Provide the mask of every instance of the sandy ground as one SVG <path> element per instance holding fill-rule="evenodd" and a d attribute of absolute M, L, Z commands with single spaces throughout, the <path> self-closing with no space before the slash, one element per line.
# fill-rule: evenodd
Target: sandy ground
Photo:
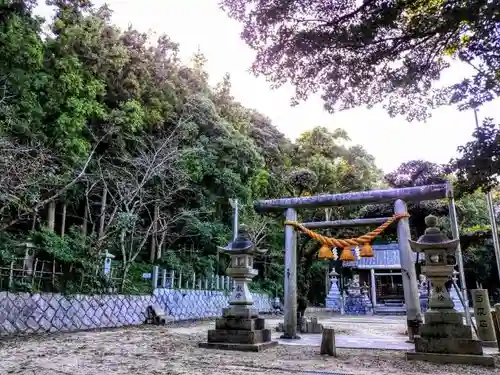
<path fill-rule="evenodd" d="M 84 332 L 6 341 L 0 343 L 0 374 L 33 375 L 91 375 L 98 374 L 115 375 L 119 374 L 172 375 L 210 375 L 219 374 L 230 375 L 253 374 L 257 375 L 270 374 L 298 374 L 304 371 L 319 371 L 358 375 L 390 375 L 403 373 L 417 375 L 440 374 L 444 375 L 485 374 L 491 375 L 500 374 L 500 360 L 497 369 L 451 365 L 435 365 L 422 362 L 405 362 L 404 352 L 340 349 L 338 358 L 319 356 L 319 347 L 305 346 L 280 345 L 260 353 L 247 353 L 200 349 L 197 344 L 206 339 L 206 331 L 214 325 L 210 321 L 165 327 L 148 326 L 96 332 Z M 362 320 L 351 320 L 343 318 L 332 325 L 343 334 L 355 336 L 403 335 L 405 325 L 401 322 L 377 322 Z M 269 319 L 268 324 L 272 326 L 280 320 Z"/>

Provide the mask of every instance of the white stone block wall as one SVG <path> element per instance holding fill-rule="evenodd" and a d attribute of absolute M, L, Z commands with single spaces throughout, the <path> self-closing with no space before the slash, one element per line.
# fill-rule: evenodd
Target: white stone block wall
<path fill-rule="evenodd" d="M 175 321 L 207 318 L 220 316 L 223 308 L 228 306 L 229 294 L 223 291 L 187 290 L 156 289 L 153 295 L 134 296 L 118 295 L 80 295 L 66 296 L 59 294 L 36 294 L 0 292 L 0 336 L 54 332 L 64 332 L 102 328 L 111 328 L 143 324 L 146 320 L 146 313 L 148 306 L 156 303 L 163 307 L 168 315 Z M 261 312 L 272 312 L 271 297 L 261 294 L 253 294 L 255 307 Z"/>

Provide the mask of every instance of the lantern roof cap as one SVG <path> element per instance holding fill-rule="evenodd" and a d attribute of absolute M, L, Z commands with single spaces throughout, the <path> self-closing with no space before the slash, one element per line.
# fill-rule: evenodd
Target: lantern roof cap
<path fill-rule="evenodd" d="M 433 215 L 430 215 L 425 218 L 425 223 L 427 227 L 423 235 L 416 241 L 409 240 L 410 246 L 413 251 L 419 252 L 428 249 L 452 249 L 458 247 L 459 240 L 450 240 L 437 226 L 437 217 Z"/>
<path fill-rule="evenodd" d="M 235 240 L 231 241 L 226 247 L 219 247 L 219 251 L 220 250 L 225 253 L 236 254 L 249 254 L 254 251 L 254 243 L 249 239 L 248 230 L 245 224 L 241 224 L 239 228 L 238 234 Z M 255 250 L 255 252 L 260 253 L 264 253 L 268 250 Z"/>

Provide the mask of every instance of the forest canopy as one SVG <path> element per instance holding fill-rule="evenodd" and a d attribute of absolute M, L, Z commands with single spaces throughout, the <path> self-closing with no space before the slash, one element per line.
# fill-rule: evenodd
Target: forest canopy
<path fill-rule="evenodd" d="M 316 126 L 292 142 L 284 136 L 266 116 L 237 102 L 231 95 L 231 78 L 226 74 L 215 87 L 209 86 L 203 53 L 195 53 L 189 66 L 180 61 L 178 44 L 165 34 L 154 40 L 132 27 L 122 30 L 111 22 L 111 10 L 106 7 L 95 8 L 88 0 L 51 0 L 46 2 L 55 8 L 55 19 L 44 21 L 32 13 L 36 2 L 24 0 L 3 5 L 1 13 L 0 52 L 0 260 L 3 265 L 25 258 L 25 249 L 19 246 L 29 240 L 35 243 L 38 257 L 56 263 L 64 276 L 57 291 L 91 292 L 106 282 L 94 276 L 102 265 L 103 254 L 114 254 L 122 292 L 137 292 L 137 280 L 155 264 L 173 270 L 200 275 L 223 274 L 228 258 L 217 254 L 217 246 L 225 246 L 231 237 L 231 199 L 239 199 L 240 215 L 257 247 L 270 250 L 254 262 L 260 273 L 251 287 L 280 295 L 283 283 L 282 218 L 258 216 L 251 207 L 254 199 L 297 195 L 350 192 L 384 187 L 441 181 L 446 167 L 420 161 L 409 162 L 385 178 L 372 156 L 360 145 L 353 145 L 345 130 Z M 310 290 L 311 283 L 323 283 L 328 264 L 315 260 L 318 244 L 302 237 L 299 245 L 300 259 L 305 258 L 300 294 L 314 304 L 321 300 L 321 295 Z M 485 216 L 476 214 L 485 208 L 469 202 L 481 202 L 476 194 L 464 198 L 459 220 L 472 231 L 488 230 Z M 383 207 L 342 207 L 329 212 L 333 220 L 386 214 Z M 444 218 L 446 211 L 439 205 L 413 206 L 415 235 L 419 234 L 424 214 L 437 213 Z M 301 220 L 324 219 L 325 211 L 302 212 Z M 351 228 L 330 234 L 342 237 L 358 235 L 369 228 L 361 228 L 361 233 Z M 484 236 L 472 241 L 482 257 Z M 382 240 L 393 241 L 395 232 L 389 230 Z M 466 155 L 477 151 L 469 147 L 464 149 Z M 469 267 L 478 267 L 475 257 Z"/>

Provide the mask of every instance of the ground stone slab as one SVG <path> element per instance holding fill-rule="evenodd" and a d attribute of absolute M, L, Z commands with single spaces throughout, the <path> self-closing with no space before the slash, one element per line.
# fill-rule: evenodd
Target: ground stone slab
<path fill-rule="evenodd" d="M 441 364 L 454 364 L 477 365 L 491 367 L 495 367 L 495 362 L 493 357 L 484 355 L 451 354 L 428 353 L 410 352 L 406 352 L 406 360 L 417 360 L 424 361 Z"/>

